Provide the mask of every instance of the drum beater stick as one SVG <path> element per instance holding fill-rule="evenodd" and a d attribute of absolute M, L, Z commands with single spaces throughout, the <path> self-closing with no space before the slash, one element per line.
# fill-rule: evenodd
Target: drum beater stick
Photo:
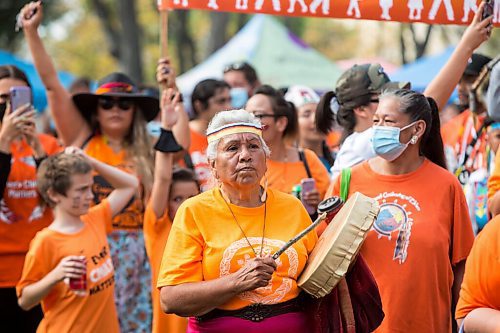
<path fill-rule="evenodd" d="M 315 221 L 309 226 L 302 231 L 289 241 L 281 248 L 275 253 L 271 256 L 274 260 L 278 259 L 286 250 L 302 238 L 315 228 L 322 222 L 328 218 L 331 221 L 338 211 L 339 211 L 343 204 L 342 200 L 338 197 L 333 197 L 322 201 L 318 206 L 318 211 L 319 215 Z"/>

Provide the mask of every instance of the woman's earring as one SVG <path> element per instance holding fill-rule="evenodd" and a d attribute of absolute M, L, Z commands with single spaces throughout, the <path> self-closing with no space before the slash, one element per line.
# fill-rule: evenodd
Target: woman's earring
<path fill-rule="evenodd" d="M 418 140 L 418 136 L 415 135 L 411 138 L 410 143 L 414 145 L 415 144 L 416 144 Z"/>
<path fill-rule="evenodd" d="M 267 198 L 267 192 L 268 184 L 267 177 L 265 177 L 264 182 L 263 192 L 261 198 L 261 202 L 265 202 Z"/>

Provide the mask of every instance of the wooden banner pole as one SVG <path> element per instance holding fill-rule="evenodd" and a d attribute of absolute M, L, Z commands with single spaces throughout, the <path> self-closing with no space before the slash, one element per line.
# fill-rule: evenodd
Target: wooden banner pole
<path fill-rule="evenodd" d="M 161 10 L 160 13 L 160 58 L 164 58 L 168 57 L 168 10 Z M 161 93 L 167 89 L 167 82 L 161 84 L 160 89 L 160 95 L 161 97 Z"/>

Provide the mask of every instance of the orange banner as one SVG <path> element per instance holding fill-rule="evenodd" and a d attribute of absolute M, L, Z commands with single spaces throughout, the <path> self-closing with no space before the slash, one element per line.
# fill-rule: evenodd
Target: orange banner
<path fill-rule="evenodd" d="M 384 21 L 411 22 L 420 22 L 432 24 L 454 24 L 467 25 L 472 19 L 479 6 L 481 0 L 344 0 L 158 0 L 158 6 L 159 10 L 178 9 L 196 9 L 254 14 L 261 13 L 284 16 L 317 17 L 363 19 Z M 495 26 L 500 26 L 500 0 L 490 0 L 497 8 L 491 12 L 496 16 L 494 20 Z"/>

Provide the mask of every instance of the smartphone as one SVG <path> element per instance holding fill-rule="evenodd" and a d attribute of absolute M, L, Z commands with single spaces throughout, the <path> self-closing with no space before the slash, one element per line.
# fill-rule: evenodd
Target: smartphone
<path fill-rule="evenodd" d="M 25 86 L 15 86 L 10 89 L 10 96 L 11 112 L 13 112 L 20 107 L 27 104 L 32 104 L 32 97 L 31 90 L 29 87 Z"/>
<path fill-rule="evenodd" d="M 315 188 L 315 180 L 312 178 L 306 178 L 301 180 L 301 200 L 303 204 L 307 211 L 310 215 L 315 213 L 316 212 L 316 208 L 308 205 L 304 200 L 304 194 L 313 191 Z"/>
<path fill-rule="evenodd" d="M 482 20 L 486 19 L 491 16 L 493 15 L 494 8 L 493 1 L 494 0 L 482 0 L 486 3 L 485 4 L 482 15 Z"/>

